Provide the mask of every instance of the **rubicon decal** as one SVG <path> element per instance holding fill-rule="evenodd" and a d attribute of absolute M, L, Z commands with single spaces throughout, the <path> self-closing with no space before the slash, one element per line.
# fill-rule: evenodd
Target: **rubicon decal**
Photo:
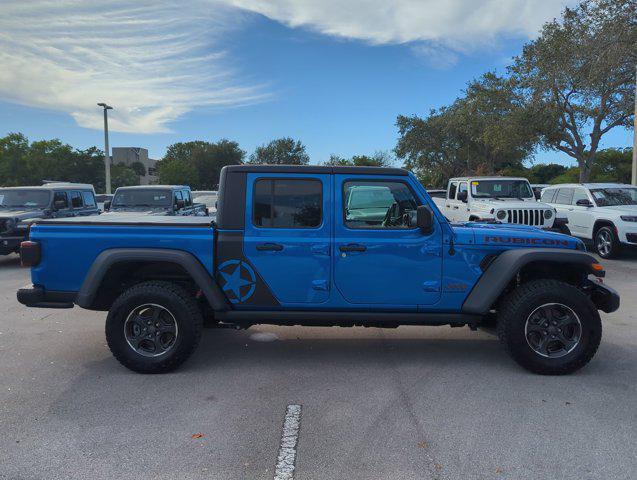
<path fill-rule="evenodd" d="M 515 244 L 549 246 L 569 246 L 569 241 L 565 240 L 548 238 L 529 238 L 513 237 L 491 236 L 484 236 L 484 243 Z"/>

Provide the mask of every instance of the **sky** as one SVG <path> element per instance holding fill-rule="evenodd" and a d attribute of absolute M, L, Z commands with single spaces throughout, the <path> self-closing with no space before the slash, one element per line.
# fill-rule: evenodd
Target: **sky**
<path fill-rule="evenodd" d="M 222 138 L 236 140 L 247 153 L 275 138 L 289 136 L 304 142 L 313 164 L 326 161 L 332 153 L 346 157 L 394 148 L 397 140 L 396 117 L 401 114 L 426 116 L 431 109 L 451 103 L 471 80 L 492 69 L 501 73 L 526 42 L 536 37 L 543 23 L 559 16 L 562 7 L 575 4 L 575 0 L 332 0 L 195 0 L 188 2 L 157 0 L 102 0 L 98 3 L 75 0 L 4 0 L 0 4 L 0 137 L 10 132 L 22 132 L 31 140 L 57 138 L 78 148 L 103 147 L 103 116 L 96 102 L 107 102 L 115 108 L 109 112 L 110 145 L 147 147 L 152 158 L 161 158 L 171 143 L 193 140 L 217 141 Z M 632 145 L 632 132 L 616 128 L 604 137 L 603 147 Z M 565 153 L 537 152 L 535 162 L 574 163 Z"/>

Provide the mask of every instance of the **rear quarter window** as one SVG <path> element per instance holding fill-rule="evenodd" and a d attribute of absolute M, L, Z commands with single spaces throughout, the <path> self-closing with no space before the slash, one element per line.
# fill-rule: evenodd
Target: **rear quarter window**
<path fill-rule="evenodd" d="M 555 189 L 546 189 L 542 192 L 540 201 L 546 203 L 553 203 L 554 198 L 557 190 Z"/>

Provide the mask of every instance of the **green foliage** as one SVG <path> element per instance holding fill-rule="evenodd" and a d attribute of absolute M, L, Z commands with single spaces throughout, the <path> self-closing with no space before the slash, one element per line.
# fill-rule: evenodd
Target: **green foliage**
<path fill-rule="evenodd" d="M 372 156 L 364 155 L 355 155 L 348 159 L 335 155 L 331 155 L 329 160 L 323 164 L 325 165 L 336 166 L 366 166 L 389 167 L 393 165 L 394 161 L 390 153 L 385 151 L 377 151 Z"/>
<path fill-rule="evenodd" d="M 160 184 L 173 185 L 188 185 L 195 189 L 199 189 L 198 186 L 200 185 L 198 172 L 195 166 L 191 163 L 175 159 L 170 159 L 168 160 L 163 160 L 159 169 L 159 180 Z"/>
<path fill-rule="evenodd" d="M 218 186 L 221 169 L 227 165 L 237 165 L 242 163 L 246 153 L 239 148 L 238 142 L 222 139 L 216 143 L 201 141 L 182 142 L 176 143 L 168 147 L 166 154 L 157 164 L 160 183 L 171 184 L 182 184 L 189 185 L 194 190 L 211 190 Z"/>
<path fill-rule="evenodd" d="M 539 38 L 527 44 L 509 69 L 517 91 L 524 96 L 528 111 L 543 146 L 564 152 L 577 160 L 582 183 L 587 181 L 592 171 L 600 141 L 604 134 L 616 127 L 631 127 L 635 90 L 635 65 L 637 61 L 637 11 L 634 0 L 585 0 L 573 9 L 566 8 L 561 18 L 545 24 Z"/>
<path fill-rule="evenodd" d="M 630 184 L 631 180 L 632 160 L 632 148 L 617 149 L 615 148 L 609 148 L 609 149 L 598 151 L 595 157 L 594 164 L 591 175 L 591 179 L 596 182 L 614 182 Z"/>
<path fill-rule="evenodd" d="M 452 105 L 431 111 L 427 118 L 398 116 L 399 139 L 395 151 L 396 155 L 428 185 L 445 185 L 450 177 L 466 174 L 493 174 L 506 168 L 520 169 L 523 161 L 531 155 L 536 139 L 534 131 L 529 125 L 529 118 L 521 97 L 514 90 L 511 82 L 492 73 L 488 73 L 469 84 L 465 95 L 456 99 Z"/>
<path fill-rule="evenodd" d="M 57 139 L 37 141 L 30 143 L 26 137 L 19 133 L 12 133 L 0 139 L 0 185 L 7 186 L 30 185 L 41 185 L 44 180 L 51 180 L 92 184 L 97 192 L 103 192 L 105 188 L 105 173 L 103 152 L 95 147 L 84 150 L 77 150 Z M 112 185 L 114 189 L 119 186 L 139 184 L 139 175 L 134 166 L 129 167 L 122 164 L 111 166 Z"/>
<path fill-rule="evenodd" d="M 259 146 L 250 157 L 249 163 L 254 164 L 296 165 L 305 165 L 309 163 L 309 156 L 307 155 L 305 146 L 299 141 L 286 136 L 286 138 L 275 139 L 266 145 Z"/>
<path fill-rule="evenodd" d="M 138 173 L 131 168 L 122 163 L 111 166 L 111 186 L 113 191 L 119 187 L 139 185 L 140 181 Z"/>
<path fill-rule="evenodd" d="M 132 163 L 129 168 L 135 172 L 139 177 L 144 176 L 147 174 L 145 166 L 141 162 L 137 161 Z"/>

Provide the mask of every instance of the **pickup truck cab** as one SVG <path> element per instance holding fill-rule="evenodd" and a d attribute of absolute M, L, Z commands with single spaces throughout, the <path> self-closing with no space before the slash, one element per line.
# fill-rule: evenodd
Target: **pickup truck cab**
<path fill-rule="evenodd" d="M 5 255 L 19 251 L 20 243 L 26 239 L 28 229 L 34 221 L 44 219 L 96 215 L 100 213 L 96 205 L 94 189 L 92 185 L 67 183 L 50 183 L 44 186 L 0 188 L 0 255 Z"/>
<path fill-rule="evenodd" d="M 314 166 L 263 166 L 241 165 L 222 168 L 216 221 L 203 217 L 106 217 L 41 221 L 32 227 L 29 241 L 22 244 L 23 264 L 31 266 L 32 284 L 18 291 L 18 300 L 26 306 L 70 308 L 76 305 L 86 309 L 107 311 L 106 339 L 116 359 L 137 372 L 163 372 L 177 367 L 192 353 L 199 341 L 204 320 L 216 327 L 247 328 L 255 324 L 396 327 L 400 325 L 442 325 L 496 328 L 506 348 L 517 362 L 536 373 L 565 374 L 584 366 L 593 357 L 602 336 L 599 309 L 609 313 L 619 307 L 619 295 L 598 280 L 605 272 L 578 239 L 528 226 L 470 223 L 450 224 L 414 176 L 406 170 L 390 168 Z"/>
<path fill-rule="evenodd" d="M 612 258 L 618 256 L 624 246 L 637 246 L 637 187 L 631 185 L 610 183 L 590 183 L 586 184 L 567 184 L 553 185 L 542 190 L 542 200 L 555 208 L 559 214 L 567 217 L 572 235 L 588 240 L 592 240 L 599 255 L 603 258 Z"/>
<path fill-rule="evenodd" d="M 435 202 L 447 218 L 453 222 L 478 221 L 508 223 L 529 225 L 545 229 L 552 229 L 568 234 L 568 229 L 564 227 L 567 221 L 563 218 L 556 220 L 556 211 L 554 207 L 537 201 L 528 180 L 524 178 L 506 177 L 463 177 L 449 179 L 446 198 L 434 198 Z"/>
<path fill-rule="evenodd" d="M 207 215 L 206 205 L 193 202 L 190 187 L 184 186 L 152 185 L 154 186 L 137 186 L 121 187 L 116 190 L 112 200 L 105 203 L 105 209 L 110 213 L 120 214 L 125 213 L 136 215 L 142 214 L 151 215 L 172 216 Z"/>

